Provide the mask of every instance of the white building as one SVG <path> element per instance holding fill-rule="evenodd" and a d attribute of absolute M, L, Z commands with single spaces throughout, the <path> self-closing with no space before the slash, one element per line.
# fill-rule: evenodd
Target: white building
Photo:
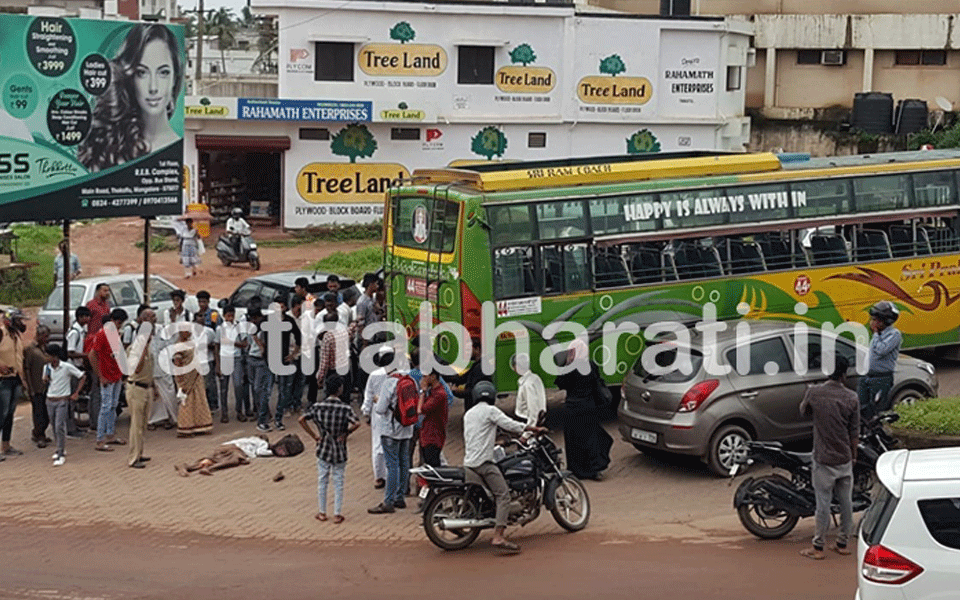
<path fill-rule="evenodd" d="M 751 26 L 729 19 L 660 19 L 605 12 L 585 13 L 569 2 L 529 3 L 425 3 L 405 1 L 253 0 L 254 11 L 279 16 L 279 99 L 265 100 L 191 97 L 188 101 L 185 158 L 190 174 L 189 198 L 209 202 L 214 214 L 251 201 L 255 213 L 265 209 L 286 228 L 376 220 L 382 216 L 383 189 L 418 168 L 445 166 L 461 161 L 518 160 L 692 149 L 742 149 L 749 140 L 749 120 L 743 115 Z"/>

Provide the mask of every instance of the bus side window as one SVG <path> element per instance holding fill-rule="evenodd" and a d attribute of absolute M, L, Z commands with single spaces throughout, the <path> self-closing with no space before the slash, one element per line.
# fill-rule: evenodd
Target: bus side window
<path fill-rule="evenodd" d="M 917 253 L 917 245 L 914 239 L 913 227 L 906 225 L 895 225 L 890 227 L 890 245 L 892 253 L 895 258 L 901 258 L 913 256 Z"/>
<path fill-rule="evenodd" d="M 630 285 L 631 281 L 621 251 L 619 247 L 606 248 L 600 247 L 594 247 L 594 262 L 595 284 L 597 288 L 606 288 Z"/>
<path fill-rule="evenodd" d="M 739 239 L 728 239 L 725 250 L 727 254 L 725 264 L 725 272 L 732 274 L 741 274 L 761 272 L 765 270 L 764 260 L 759 245 L 753 242 L 749 242 Z"/>
<path fill-rule="evenodd" d="M 877 230 L 861 230 L 856 232 L 855 236 L 856 248 L 856 261 L 869 261 L 882 260 L 891 258 L 890 246 L 885 232 Z"/>
<path fill-rule="evenodd" d="M 846 247 L 846 243 L 843 237 L 839 235 L 813 235 L 811 238 L 811 249 L 813 256 L 814 264 L 818 266 L 836 264 L 843 264 L 849 262 L 849 258 Z"/>
<path fill-rule="evenodd" d="M 631 248 L 629 262 L 631 275 L 635 284 L 642 284 L 662 282 L 664 279 L 663 256 L 658 249 L 636 245 Z"/>
<path fill-rule="evenodd" d="M 497 248 L 494 253 L 494 292 L 497 299 L 517 297 L 536 294 L 536 286 L 533 256 L 533 248 L 529 246 L 517 246 L 519 247 Z"/>
<path fill-rule="evenodd" d="M 946 227 L 936 227 L 923 225 L 919 229 L 926 234 L 932 253 L 943 253 L 956 251 L 958 241 L 953 230 Z"/>
<path fill-rule="evenodd" d="M 785 237 L 780 234 L 766 234 L 758 235 L 758 240 L 766 265 L 769 270 L 785 269 L 809 266 L 805 253 L 799 248 L 797 244 L 793 244 L 793 249 L 791 249 L 791 242 L 789 237 Z"/>
<path fill-rule="evenodd" d="M 544 283 L 544 293 L 551 293 L 563 291 L 563 265 L 561 261 L 560 254 L 556 246 L 543 246 L 541 249 L 541 261 Z"/>
<path fill-rule="evenodd" d="M 563 250 L 564 291 L 569 292 L 580 291 L 590 289 L 590 285 L 588 251 L 586 244 L 565 244 Z"/>

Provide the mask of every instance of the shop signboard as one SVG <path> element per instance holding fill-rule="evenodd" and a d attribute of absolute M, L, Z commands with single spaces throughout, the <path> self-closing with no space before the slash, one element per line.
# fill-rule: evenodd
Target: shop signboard
<path fill-rule="evenodd" d="M 184 28 L 174 25 L 0 14 L 0 162 L 0 221 L 85 218 L 176 214 L 182 211 Z"/>
<path fill-rule="evenodd" d="M 259 120 L 325 122 L 369 122 L 372 118 L 372 101 L 331 100 L 309 100 L 274 98 L 266 99 L 238 98 L 237 103 L 237 118 L 241 120 Z"/>

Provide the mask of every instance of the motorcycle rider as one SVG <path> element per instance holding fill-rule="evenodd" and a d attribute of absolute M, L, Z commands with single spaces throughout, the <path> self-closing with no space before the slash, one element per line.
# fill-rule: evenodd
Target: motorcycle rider
<path fill-rule="evenodd" d="M 832 500 L 836 495 L 840 508 L 840 527 L 835 544 L 830 549 L 841 555 L 849 555 L 851 551 L 846 544 L 853 529 L 852 489 L 853 485 L 853 464 L 856 459 L 859 439 L 860 413 L 856 395 L 844 385 L 849 364 L 843 356 L 837 356 L 834 371 L 827 382 L 808 388 L 800 407 L 801 414 L 807 416 L 812 414 L 814 438 L 812 480 L 816 500 L 815 519 L 816 523 L 812 546 L 801 551 L 801 555 L 816 560 L 824 559 L 824 539 L 830 525 Z"/>
<path fill-rule="evenodd" d="M 888 396 L 893 384 L 893 376 L 902 342 L 902 333 L 893 326 L 900 314 L 892 302 L 884 300 L 876 303 L 869 309 L 870 319 L 869 326 L 874 333 L 870 345 L 869 368 L 867 375 L 859 380 L 857 389 L 862 415 L 865 421 L 871 419 L 877 412 L 891 409 Z"/>
<path fill-rule="evenodd" d="M 504 538 L 504 533 L 509 515 L 510 492 L 504 477 L 494 459 L 497 427 L 519 435 L 525 431 L 544 434 L 548 429 L 541 427 L 525 425 L 510 418 L 495 406 L 497 392 L 492 382 L 482 380 L 472 389 L 473 406 L 464 414 L 464 466 L 467 471 L 468 479 L 471 472 L 477 476 L 493 494 L 496 502 L 496 510 L 494 536 L 491 543 L 496 548 L 511 552 L 519 552 L 520 548 L 517 544 Z"/>
<path fill-rule="evenodd" d="M 242 236 L 249 236 L 252 232 L 250 226 L 243 217 L 243 209 L 236 207 L 232 209 L 230 218 L 227 221 L 225 227 L 226 233 L 230 236 L 230 240 L 234 248 L 235 253 L 239 258 L 241 251 L 241 240 Z"/>

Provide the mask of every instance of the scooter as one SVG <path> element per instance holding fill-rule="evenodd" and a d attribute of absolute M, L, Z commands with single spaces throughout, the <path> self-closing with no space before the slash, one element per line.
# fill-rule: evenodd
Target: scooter
<path fill-rule="evenodd" d="M 221 234 L 216 245 L 217 256 L 224 266 L 229 266 L 233 263 L 249 263 L 254 270 L 260 270 L 260 261 L 257 246 L 251 235 L 229 234 Z M 239 236 L 239 253 L 237 252 L 234 238 Z"/>

